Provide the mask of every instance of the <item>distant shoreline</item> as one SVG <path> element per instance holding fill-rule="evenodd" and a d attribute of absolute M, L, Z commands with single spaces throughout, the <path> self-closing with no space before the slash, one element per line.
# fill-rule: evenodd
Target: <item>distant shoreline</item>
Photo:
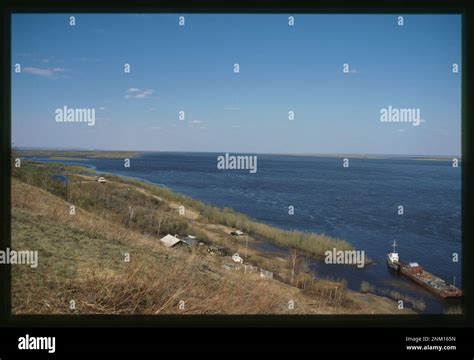
<path fill-rule="evenodd" d="M 102 158 L 115 159 L 134 158 L 142 154 L 141 152 L 125 151 L 80 150 L 55 150 L 33 149 L 21 149 L 17 148 L 12 151 L 13 154 L 18 154 L 19 156 L 32 157 L 44 157 L 52 159 L 65 160 L 78 160 Z"/>
<path fill-rule="evenodd" d="M 132 151 L 110 150 L 77 150 L 67 149 L 15 148 L 12 150 L 22 156 L 31 156 L 57 158 L 61 157 L 74 159 L 87 158 L 106 158 L 113 159 L 134 158 L 146 154 L 160 153 L 201 154 L 221 154 L 225 152 L 185 151 Z M 253 154 L 267 156 L 280 156 L 303 157 L 334 158 L 349 158 L 374 160 L 381 159 L 399 159 L 429 161 L 451 161 L 455 157 L 458 161 L 462 161 L 462 155 L 421 155 L 375 154 L 341 153 L 329 153 L 325 154 L 319 153 L 258 153 L 236 152 L 226 151 L 233 154 Z"/>

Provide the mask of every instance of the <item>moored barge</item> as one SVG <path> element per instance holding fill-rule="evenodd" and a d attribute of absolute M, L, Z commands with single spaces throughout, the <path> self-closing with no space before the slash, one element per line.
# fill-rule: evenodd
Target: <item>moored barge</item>
<path fill-rule="evenodd" d="M 458 289 L 455 285 L 449 283 L 435 275 L 425 270 L 416 262 L 411 262 L 407 264 L 400 262 L 399 255 L 395 250 L 396 244 L 394 241 L 393 246 L 393 252 L 387 254 L 387 262 L 389 267 L 398 273 L 405 276 L 431 292 L 443 298 L 458 298 L 462 296 L 462 290 Z"/>

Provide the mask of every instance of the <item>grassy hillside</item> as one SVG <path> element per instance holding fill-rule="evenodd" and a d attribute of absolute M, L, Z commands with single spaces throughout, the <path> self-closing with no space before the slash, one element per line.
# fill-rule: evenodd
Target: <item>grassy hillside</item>
<path fill-rule="evenodd" d="M 313 278 L 299 270 L 292 287 L 288 282 L 290 259 L 274 259 L 252 251 L 247 258 L 252 264 L 278 270 L 282 281 L 261 279 L 256 274 L 225 270 L 223 266 L 229 257 L 211 255 L 202 247 L 168 249 L 159 243 L 160 236 L 167 232 L 186 234 L 190 230 L 207 243 L 228 244 L 232 251 L 243 245 L 227 233 L 227 228 L 209 222 L 208 217 L 179 216 L 176 211 L 175 194 L 165 200 L 164 191 L 121 179 L 110 181 L 106 185 L 92 181 L 89 172 L 72 174 L 75 180 L 66 192 L 55 180 L 53 185 L 43 175 L 44 165 L 29 165 L 14 171 L 12 182 L 12 248 L 17 249 L 39 250 L 39 267 L 15 266 L 12 272 L 12 299 L 13 313 L 21 314 L 289 314 L 384 313 L 400 313 L 393 301 L 368 294 L 359 294 L 347 290 L 343 283 Z M 70 213 L 71 203 L 76 206 L 75 216 Z M 294 308 L 289 307 L 289 301 L 294 301 Z M 71 300 L 75 302 L 75 309 L 71 309 Z M 131 261 L 125 261 L 127 253 Z"/>

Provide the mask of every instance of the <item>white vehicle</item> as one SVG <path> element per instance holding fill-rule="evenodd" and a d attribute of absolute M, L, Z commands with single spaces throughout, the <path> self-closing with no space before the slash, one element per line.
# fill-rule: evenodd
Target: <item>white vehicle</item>
<path fill-rule="evenodd" d="M 99 177 L 97 181 L 100 183 L 106 183 L 106 179 L 103 177 Z"/>
<path fill-rule="evenodd" d="M 232 255 L 232 260 L 237 263 L 243 264 L 243 260 L 239 255 L 238 253 L 234 253 L 236 254 Z"/>

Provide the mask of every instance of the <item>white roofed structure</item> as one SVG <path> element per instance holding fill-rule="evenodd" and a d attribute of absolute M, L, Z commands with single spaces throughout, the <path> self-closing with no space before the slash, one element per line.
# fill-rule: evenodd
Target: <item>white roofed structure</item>
<path fill-rule="evenodd" d="M 180 243 L 181 241 L 180 239 L 170 234 L 168 234 L 159 240 L 167 247 L 173 247 Z"/>

